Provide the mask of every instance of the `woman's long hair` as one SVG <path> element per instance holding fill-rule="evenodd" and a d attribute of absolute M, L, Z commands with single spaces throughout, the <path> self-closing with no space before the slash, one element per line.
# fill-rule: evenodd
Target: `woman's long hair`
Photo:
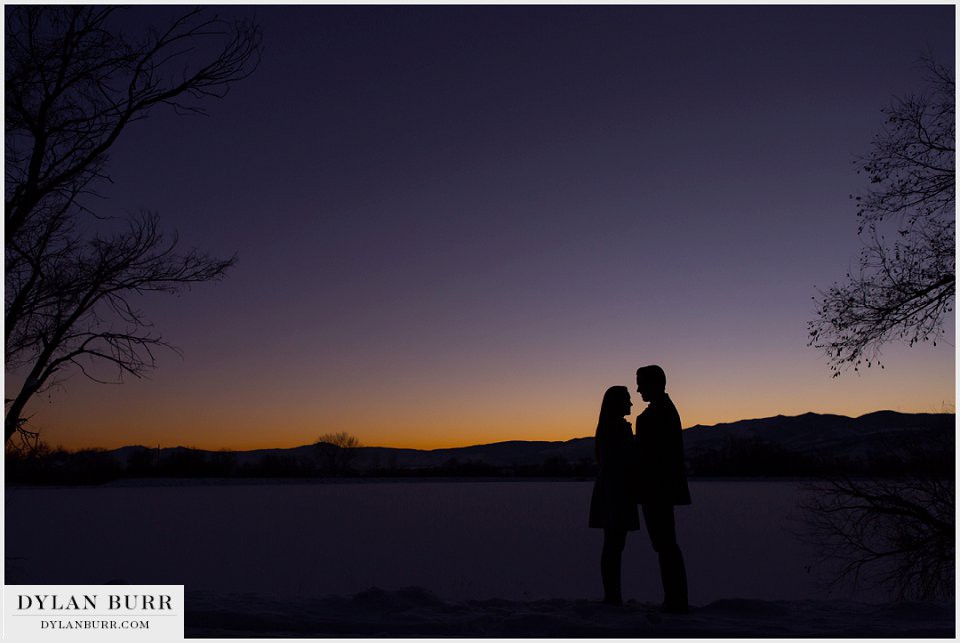
<path fill-rule="evenodd" d="M 612 425 L 620 424 L 623 420 L 624 415 L 623 410 L 623 401 L 631 396 L 626 386 L 611 386 L 605 391 L 601 405 L 597 428 L 597 436 L 602 427 Z"/>
<path fill-rule="evenodd" d="M 597 461 L 601 462 L 601 441 L 606 440 L 610 430 L 624 422 L 623 403 L 625 399 L 629 399 L 629 392 L 626 386 L 611 386 L 605 392 L 601 405 L 595 437 L 595 448 Z"/>

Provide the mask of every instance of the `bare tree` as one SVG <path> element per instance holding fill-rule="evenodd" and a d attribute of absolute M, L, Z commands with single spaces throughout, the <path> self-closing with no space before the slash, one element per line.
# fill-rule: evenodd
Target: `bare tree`
<path fill-rule="evenodd" d="M 115 22 L 121 10 L 110 6 L 16 6 L 6 7 L 5 144 L 5 352 L 8 371 L 24 373 L 18 393 L 8 401 L 5 422 L 6 442 L 15 432 L 30 433 L 24 428 L 26 405 L 35 394 L 51 386 L 71 367 L 98 381 L 119 381 L 125 374 L 140 377 L 155 365 L 154 349 L 170 344 L 149 332 L 150 324 L 136 305 L 136 296 L 152 292 L 178 293 L 193 283 L 221 278 L 236 258 L 216 259 L 196 250 L 178 251 L 176 237 L 166 238 L 159 229 L 157 215 L 144 212 L 119 226 L 94 212 L 101 188 L 111 181 L 107 172 L 107 152 L 130 124 L 146 117 L 153 108 L 166 105 L 179 113 L 202 114 L 201 99 L 223 97 L 233 83 L 248 76 L 256 65 L 261 40 L 258 26 L 245 22 L 228 23 L 197 9 L 187 11 L 163 29 L 151 28 L 138 42 L 122 36 Z"/>
<path fill-rule="evenodd" d="M 808 529 L 803 535 L 818 548 L 823 566 L 834 571 L 833 584 L 850 583 L 887 589 L 899 599 L 927 600 L 948 598 L 954 594 L 955 561 L 955 431 L 952 421 L 935 427 L 912 429 L 908 432 L 892 434 L 867 456 L 874 470 L 872 477 L 837 475 L 807 485 L 801 505 L 805 511 Z"/>
<path fill-rule="evenodd" d="M 954 540 L 955 536 L 955 488 L 952 478 L 916 477 L 905 479 L 868 479 L 838 478 L 818 484 L 809 490 L 804 506 L 812 529 L 812 541 L 818 546 L 823 562 L 838 566 L 834 584 L 852 580 L 854 585 L 880 586 L 892 590 L 898 599 L 941 599 L 953 596 L 955 572 Z"/>
<path fill-rule="evenodd" d="M 834 377 L 849 367 L 880 365 L 881 347 L 894 339 L 909 344 L 943 339 L 942 320 L 953 310 L 955 291 L 955 84 L 952 71 L 928 58 L 922 61 L 928 75 L 926 92 L 897 100 L 885 111 L 886 127 L 875 137 L 870 154 L 857 160 L 858 171 L 866 174 L 875 188 L 857 197 L 859 233 L 863 242 L 858 272 L 846 275 L 846 281 L 820 293 L 816 318 L 809 323 L 809 344 L 826 352 Z"/>
<path fill-rule="evenodd" d="M 340 475 L 347 472 L 359 453 L 359 449 L 362 445 L 358 438 L 346 432 L 322 434 L 314 445 L 317 459 L 322 469 L 334 475 Z"/>

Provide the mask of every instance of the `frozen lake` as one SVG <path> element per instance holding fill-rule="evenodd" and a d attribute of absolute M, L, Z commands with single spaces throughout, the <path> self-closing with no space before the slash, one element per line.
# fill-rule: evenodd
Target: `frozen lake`
<path fill-rule="evenodd" d="M 593 599 L 601 596 L 598 566 L 602 532 L 585 527 L 592 482 L 556 481 L 420 481 L 273 483 L 273 482 L 70 488 L 13 488 L 6 491 L 7 583 L 78 583 L 184 584 L 188 591 L 308 596 L 351 595 L 376 586 L 389 591 L 416 585 L 448 599 Z M 820 583 L 813 549 L 794 535 L 803 526 L 797 500 L 802 491 L 798 482 L 691 481 L 694 505 L 677 509 L 678 536 L 687 561 L 691 604 L 702 605 L 721 599 L 798 600 L 836 598 L 881 602 L 883 595 L 826 593 Z M 624 598 L 651 603 L 661 600 L 657 564 L 645 531 L 630 533 L 624 557 Z"/>

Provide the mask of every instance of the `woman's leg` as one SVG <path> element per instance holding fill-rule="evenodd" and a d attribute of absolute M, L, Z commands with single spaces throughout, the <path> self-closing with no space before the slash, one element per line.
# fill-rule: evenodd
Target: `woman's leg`
<path fill-rule="evenodd" d="M 621 588 L 621 563 L 626 537 L 626 530 L 616 529 L 604 529 L 604 541 L 601 556 L 601 573 L 604 590 L 604 603 L 613 604 L 618 604 L 622 603 Z"/>

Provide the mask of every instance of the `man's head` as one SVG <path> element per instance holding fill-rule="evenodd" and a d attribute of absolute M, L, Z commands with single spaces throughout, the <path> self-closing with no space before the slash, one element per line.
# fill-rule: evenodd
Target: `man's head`
<path fill-rule="evenodd" d="M 666 381 L 665 373 L 661 367 L 656 365 L 651 365 L 642 367 L 637 370 L 637 389 L 644 401 L 650 402 L 656 395 L 664 394 Z"/>

